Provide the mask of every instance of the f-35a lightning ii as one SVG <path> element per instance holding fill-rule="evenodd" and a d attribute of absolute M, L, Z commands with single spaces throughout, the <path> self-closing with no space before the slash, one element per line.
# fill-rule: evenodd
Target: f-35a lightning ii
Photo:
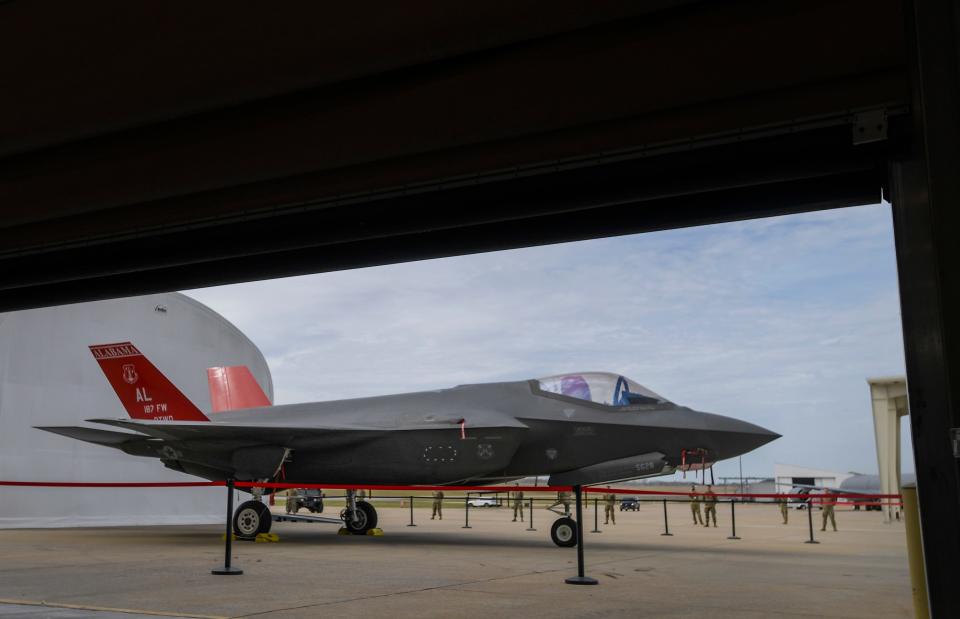
<path fill-rule="evenodd" d="M 237 480 L 348 485 L 483 485 L 548 474 L 550 485 L 589 485 L 668 474 L 679 468 L 701 467 L 751 451 L 777 438 L 778 434 L 746 422 L 677 405 L 621 375 L 598 372 L 576 373 L 523 381 L 465 385 L 442 390 L 335 401 L 272 406 L 245 366 L 208 369 L 214 411 L 205 415 L 130 342 L 89 347 L 131 419 L 91 419 L 87 421 L 124 428 L 124 432 L 83 427 L 41 427 L 47 431 L 120 450 L 132 455 L 158 458 L 168 468 L 210 480 Z M 272 516 L 258 497 L 239 506 L 233 519 L 238 535 L 251 537 L 269 530 Z M 354 491 L 347 491 L 347 507 L 341 514 L 346 529 L 360 534 L 376 526 L 377 514 L 370 502 L 356 501 Z M 576 523 L 568 517 L 563 527 L 553 526 L 555 543 L 574 545 Z"/>

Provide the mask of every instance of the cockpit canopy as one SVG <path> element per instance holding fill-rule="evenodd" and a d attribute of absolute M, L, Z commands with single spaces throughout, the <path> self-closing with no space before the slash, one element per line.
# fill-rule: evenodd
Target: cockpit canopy
<path fill-rule="evenodd" d="M 632 380 L 617 374 L 601 372 L 582 373 L 558 375 L 538 379 L 539 387 L 543 391 L 610 406 L 624 406 L 646 404 L 663 404 L 669 401 Z"/>

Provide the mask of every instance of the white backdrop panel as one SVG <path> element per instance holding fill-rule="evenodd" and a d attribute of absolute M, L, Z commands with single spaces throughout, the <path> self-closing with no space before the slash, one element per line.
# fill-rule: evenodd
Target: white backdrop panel
<path fill-rule="evenodd" d="M 0 314 L 0 479 L 28 481 L 199 481 L 189 476 L 166 469 L 157 459 L 130 456 L 115 450 L 36 430 L 33 426 L 60 425 L 85 425 L 88 418 L 128 418 L 123 408 L 87 347 L 93 344 L 131 341 L 206 414 L 211 409 L 205 369 L 217 365 L 247 365 L 272 402 L 273 388 L 269 369 L 262 354 L 246 336 L 214 311 L 186 296 L 173 293 Z M 224 490 L 220 488 L 121 489 L 29 488 L 0 487 L 0 528 L 205 523 L 220 522 L 224 516 Z"/>

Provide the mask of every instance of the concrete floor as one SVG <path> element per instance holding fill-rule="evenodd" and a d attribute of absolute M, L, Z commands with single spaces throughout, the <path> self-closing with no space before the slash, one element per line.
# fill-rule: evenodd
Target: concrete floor
<path fill-rule="evenodd" d="M 839 532 L 815 533 L 822 544 L 808 545 L 806 513 L 791 511 L 791 524 L 782 526 L 776 506 L 739 506 L 736 529 L 742 540 L 729 540 L 729 506 L 720 507 L 720 529 L 692 526 L 687 505 L 670 506 L 671 537 L 662 537 L 662 506 L 648 503 L 638 513 L 617 512 L 618 525 L 603 527 L 603 534 L 585 533 L 587 574 L 601 581 L 598 587 L 565 586 L 563 579 L 576 573 L 576 550 L 557 548 L 548 540 L 552 514 L 535 509 L 536 532 L 529 532 L 503 508 L 471 509 L 471 529 L 463 529 L 463 510 L 447 507 L 444 521 L 430 521 L 426 510 L 417 509 L 415 528 L 407 527 L 407 509 L 380 508 L 384 537 L 337 536 L 332 525 L 277 523 L 280 543 L 235 543 L 233 560 L 246 572 L 241 576 L 211 576 L 208 570 L 224 560 L 220 529 L 204 526 L 0 531 L 0 617 L 110 618 L 138 616 L 287 618 L 350 613 L 362 617 L 498 617 L 514 613 L 523 617 L 769 617 L 773 616 L 908 617 L 912 614 L 903 525 L 884 525 L 877 513 L 839 511 Z M 593 528 L 592 508 L 586 518 L 588 531 Z"/>

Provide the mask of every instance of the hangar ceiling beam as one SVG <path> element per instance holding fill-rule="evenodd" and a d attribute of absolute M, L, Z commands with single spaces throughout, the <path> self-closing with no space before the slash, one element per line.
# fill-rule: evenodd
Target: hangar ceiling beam
<path fill-rule="evenodd" d="M 167 289 L 173 286 L 183 288 L 301 274 L 550 243 L 620 235 L 685 226 L 879 202 L 883 182 L 884 150 L 881 144 L 850 146 L 850 126 L 844 125 L 800 134 L 724 144 L 650 158 L 640 156 L 594 165 L 583 165 L 481 182 L 454 183 L 442 188 L 429 186 L 312 209 L 293 210 L 282 217 L 253 217 L 219 225 L 115 241 L 110 244 L 115 260 L 103 262 L 100 246 L 81 246 L 50 254 L 29 255 L 5 261 L 11 270 L 0 280 L 0 292 L 22 307 Z M 166 251 L 173 243 L 183 246 L 176 252 Z"/>
<path fill-rule="evenodd" d="M 6 3 L 0 45 L 17 45 L 22 67 L 9 73 L 25 96 L 5 101 L 0 123 L 0 290 L 0 309 L 143 292 L 159 282 L 117 284 L 118 270 L 140 271 L 142 282 L 166 272 L 163 285 L 170 288 L 245 280 L 259 275 L 230 267 L 248 258 L 272 265 L 269 276 L 302 273 L 304 266 L 290 259 L 306 247 L 358 244 L 358 227 L 378 228 L 385 246 L 399 246 L 411 230 L 386 230 L 376 209 L 390 206 L 389 217 L 435 234 L 444 229 L 466 241 L 461 248 L 446 243 L 446 255 L 502 247 L 497 237 L 471 237 L 506 219 L 527 220 L 539 233 L 513 242 L 531 244 L 571 238 L 531 224 L 545 208 L 511 196 L 514 177 L 541 175 L 541 188 L 588 162 L 599 180 L 612 153 L 630 153 L 638 172 L 607 191 L 642 194 L 664 157 L 690 156 L 684 175 L 674 163 L 674 183 L 711 184 L 717 171 L 701 165 L 698 151 L 722 141 L 748 142 L 781 135 L 774 148 L 797 155 L 797 169 L 778 172 L 785 182 L 799 182 L 826 152 L 805 149 L 805 133 L 836 124 L 837 135 L 849 138 L 852 114 L 865 108 L 895 110 L 908 101 L 900 6 L 898 0 L 673 2 L 593 4 L 588 17 L 577 3 L 543 3 L 527 0 L 499 8 L 469 9 L 477 23 L 437 6 L 420 9 L 421 20 L 385 13 L 405 35 L 378 21 L 373 38 L 349 7 L 330 15 L 317 4 L 300 4 L 295 21 L 314 25 L 284 32 L 277 23 L 291 21 L 288 8 L 261 17 L 266 25 L 255 51 L 235 49 L 253 36 L 243 21 L 231 16 L 217 29 L 205 10 L 177 19 L 150 4 L 116 2 L 116 16 L 130 31 L 78 15 L 31 15 L 31 3 Z M 486 204 L 435 201 L 435 219 L 425 219 L 420 199 L 384 201 L 383 196 L 472 184 L 485 185 Z M 328 263 L 309 262 L 315 270 L 440 255 L 426 243 L 399 253 L 338 254 Z M 108 80 L 68 55 L 77 35 L 61 21 L 72 17 L 89 27 L 89 52 Z M 741 187 L 760 184 L 769 208 L 750 207 L 750 214 L 781 212 L 770 181 L 744 164 L 733 174 Z M 859 162 L 857 171 L 846 168 L 815 178 L 866 176 L 861 195 L 880 187 Z M 702 199 L 700 223 L 738 217 L 718 199 L 712 212 Z M 56 36 L 37 39 L 20 19 L 45 19 Z M 554 209 L 549 215 L 606 206 L 599 197 Z M 226 238 L 255 219 L 270 236 Z M 643 213 L 631 211 L 622 230 L 650 229 Z M 662 198 L 709 191 L 660 188 Z M 379 52 L 374 54 L 340 31 L 349 29 Z M 194 56 L 168 50 L 167 41 L 180 41 Z M 154 78 L 131 70 L 137 56 Z M 105 52 L 127 44 L 131 58 Z M 340 56 L 340 62 L 318 56 L 315 47 Z M 840 158 L 850 158 L 851 143 L 845 138 Z M 136 44 L 136 30 L 155 45 Z M 648 195 L 618 201 L 650 203 Z M 42 81 L 30 68 L 49 71 Z M 61 52 L 63 68 L 49 59 Z M 196 34 L 210 28 L 210 42 Z M 873 146 L 863 158 L 875 162 Z M 435 50 L 420 37 L 437 41 Z"/>

